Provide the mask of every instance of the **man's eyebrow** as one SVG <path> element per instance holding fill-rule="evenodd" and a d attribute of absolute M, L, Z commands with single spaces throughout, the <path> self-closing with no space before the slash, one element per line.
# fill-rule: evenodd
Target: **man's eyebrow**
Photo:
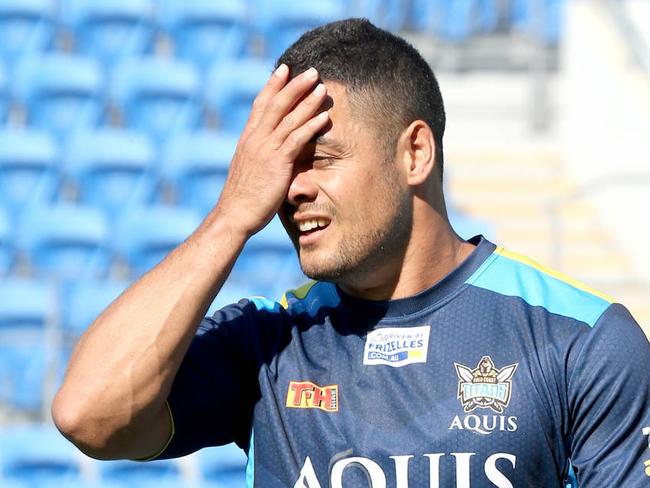
<path fill-rule="evenodd" d="M 313 144 L 321 146 L 329 147 L 340 153 L 346 152 L 346 145 L 343 143 L 335 139 L 321 135 L 313 138 L 310 142 Z"/>

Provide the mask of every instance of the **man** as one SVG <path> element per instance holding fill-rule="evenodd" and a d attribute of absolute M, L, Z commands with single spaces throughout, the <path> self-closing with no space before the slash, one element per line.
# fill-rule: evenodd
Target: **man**
<path fill-rule="evenodd" d="M 462 487 L 563 486 L 573 468 L 583 486 L 648 486 L 643 462 L 650 458 L 644 428 L 650 427 L 650 349 L 646 338 L 623 305 L 480 237 L 465 242 L 449 226 L 442 191 L 444 109 L 435 77 L 420 55 L 404 41 L 361 20 L 345 20 L 314 29 L 288 49 L 256 101 L 233 158 L 229 177 L 218 204 L 194 234 L 106 309 L 79 342 L 52 408 L 59 429 L 89 455 L 104 459 L 174 457 L 208 446 L 235 442 L 248 453 L 247 478 L 251 487 Z M 317 281 L 287 293 L 280 303 L 260 298 L 245 299 L 201 320 L 248 238 L 266 225 L 277 211 L 294 243 L 304 272 Z"/>

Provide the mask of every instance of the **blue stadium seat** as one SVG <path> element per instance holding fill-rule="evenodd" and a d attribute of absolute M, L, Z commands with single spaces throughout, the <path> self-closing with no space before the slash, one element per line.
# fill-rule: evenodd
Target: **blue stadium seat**
<path fill-rule="evenodd" d="M 99 207 L 112 216 L 134 204 L 139 204 L 151 200 L 156 185 L 153 173 L 153 165 L 155 157 L 155 149 L 145 134 L 114 128 L 104 128 L 93 130 L 84 130 L 74 133 L 67 144 L 64 157 L 64 172 L 75 184 L 79 201 Z"/>
<path fill-rule="evenodd" d="M 515 29 L 520 31 L 531 38 L 545 43 L 550 46 L 555 46 L 559 43 L 562 27 L 562 14 L 565 4 L 565 0 L 545 0 L 541 10 L 544 15 L 544 19 L 540 21 L 537 9 L 534 0 L 513 0 L 511 8 L 511 15 L 512 23 Z"/>
<path fill-rule="evenodd" d="M 164 150 L 162 169 L 164 178 L 173 185 L 176 191 L 177 199 L 180 204 L 194 208 L 205 214 L 216 204 L 228 174 L 229 166 L 237 144 L 238 136 L 231 133 L 225 133 L 202 130 L 202 131 L 181 133 L 170 139 Z"/>
<path fill-rule="evenodd" d="M 60 136 L 65 136 L 69 131 L 99 124 L 104 112 L 103 81 L 100 66 L 93 59 L 58 53 L 32 56 L 24 59 L 17 68 L 13 90 L 17 98 L 23 103 L 27 110 L 29 123 L 34 126 L 46 129 Z"/>
<path fill-rule="evenodd" d="M 112 256 L 108 246 L 108 227 L 104 216 L 100 210 L 94 207 L 68 204 L 55 204 L 48 206 L 34 206 L 24 216 L 20 223 L 18 243 L 26 252 L 29 257 L 31 265 L 40 273 L 52 275 L 64 280 L 101 276 L 106 274 L 111 263 Z"/>
<path fill-rule="evenodd" d="M 15 237 L 13 232 L 9 215 L 4 209 L 0 207 L 0 277 L 10 272 L 14 264 L 16 256 L 16 248 L 14 240 Z"/>
<path fill-rule="evenodd" d="M 58 149 L 56 143 L 47 133 L 35 130 L 14 128 L 0 129 L 0 204 L 5 205 L 12 213 L 15 218 L 20 210 L 33 203 L 50 201 L 55 197 L 59 184 L 59 175 L 57 165 Z"/>
<path fill-rule="evenodd" d="M 529 16 L 530 4 L 529 0 L 513 0 L 510 4 L 510 20 L 512 24 L 515 28 L 524 29 L 526 25 L 528 16 Z"/>
<path fill-rule="evenodd" d="M 254 284 L 254 295 L 260 295 L 279 300 L 283 292 L 288 288 L 294 288 L 306 280 L 300 269 L 296 252 L 279 219 L 275 217 L 265 228 L 248 241 L 233 269 L 231 279 L 244 284 Z"/>
<path fill-rule="evenodd" d="M 65 479 L 66 480 L 56 479 L 45 479 L 39 480 L 39 484 L 37 488 L 124 488 L 123 484 L 116 482 L 97 480 L 93 478 L 81 481 L 75 478 Z M 161 486 L 158 488 L 169 488 L 165 486 Z M 3 484 L 2 488 L 5 488 Z M 186 487 L 178 487 L 182 488 Z"/>
<path fill-rule="evenodd" d="M 216 63 L 210 69 L 207 75 L 205 99 L 209 107 L 216 112 L 219 122 L 219 127 L 223 130 L 238 133 L 243 129 L 248 118 L 253 101 L 272 73 L 273 63 L 269 60 L 262 60 L 249 58 Z"/>
<path fill-rule="evenodd" d="M 565 10 L 566 0 L 548 0 L 546 6 L 546 16 L 543 34 L 546 43 L 552 46 L 556 46 L 560 41 L 563 28 L 564 8 Z"/>
<path fill-rule="evenodd" d="M 102 481 L 117 482 L 124 488 L 140 488 L 145 486 L 150 487 L 157 486 L 161 488 L 176 486 L 180 486 L 184 483 L 183 474 L 180 468 L 178 461 L 172 460 L 158 460 L 147 462 L 141 462 L 120 460 L 97 463 L 100 470 Z"/>
<path fill-rule="evenodd" d="M 44 388 L 46 375 L 49 370 L 51 355 L 54 351 L 48 348 L 44 340 L 30 335 L 30 339 L 20 338 L 15 333 L 12 340 L 4 340 L 0 345 L 0 403 L 5 405 L 12 409 L 26 412 L 37 413 L 41 411 L 44 400 Z"/>
<path fill-rule="evenodd" d="M 159 141 L 175 131 L 196 127 L 200 121 L 202 112 L 199 96 L 199 78 L 193 64 L 179 60 L 150 57 L 133 58 L 119 64 L 113 73 L 112 94 L 113 100 L 122 110 L 126 124 L 132 128 L 145 131 Z"/>
<path fill-rule="evenodd" d="M 404 0 L 358 0 L 350 2 L 350 6 L 346 13 L 352 17 L 362 17 L 367 18 L 376 25 L 382 28 L 393 31 L 397 31 L 405 27 L 409 20 L 409 8 L 410 1 Z"/>
<path fill-rule="evenodd" d="M 238 0 L 221 0 L 217 2 L 213 0 L 167 0 L 161 3 L 161 13 L 162 23 L 174 42 L 176 56 L 191 61 L 200 69 L 211 64 L 216 60 L 223 60 L 229 58 L 242 56 L 246 52 L 249 41 L 249 30 L 246 24 L 246 3 Z"/>
<path fill-rule="evenodd" d="M 41 407 L 43 399 L 43 380 L 48 362 L 48 349 L 45 340 L 45 331 L 55 325 L 56 311 L 56 293 L 54 288 L 38 280 L 7 278 L 0 282 L 0 403 L 21 410 L 36 411 Z"/>
<path fill-rule="evenodd" d="M 29 488 L 28 484 L 22 480 L 6 480 L 6 479 L 2 481 L 2 488 Z M 75 486 L 75 488 L 79 488 L 77 487 Z"/>
<path fill-rule="evenodd" d="M 5 479 L 24 482 L 29 488 L 41 488 L 46 483 L 60 482 L 61 484 L 75 481 L 79 487 L 83 486 L 82 472 L 77 451 L 54 427 L 47 425 L 22 425 L 20 426 L 5 427 L 0 430 L 0 468 L 3 488 Z"/>
<path fill-rule="evenodd" d="M 64 0 L 62 4 L 62 13 L 64 22 L 74 34 L 76 51 L 95 57 L 105 64 L 111 65 L 115 62 L 130 56 L 142 55 L 152 51 L 156 30 L 154 22 L 154 2 L 150 0 Z"/>
<path fill-rule="evenodd" d="M 63 331 L 68 341 L 73 342 L 80 336 L 105 308 L 129 286 L 129 281 L 105 280 L 98 280 L 78 280 L 69 284 L 60 304 Z"/>
<path fill-rule="evenodd" d="M 498 0 L 478 0 L 476 7 L 475 18 L 476 16 L 477 31 L 483 34 L 488 34 L 494 32 L 498 26 L 501 12 L 500 11 L 500 6 L 501 2 Z"/>
<path fill-rule="evenodd" d="M 117 224 L 115 235 L 113 239 L 118 253 L 129 265 L 135 275 L 139 275 L 150 269 L 163 259 L 167 254 L 187 238 L 198 226 L 201 220 L 198 214 L 193 210 L 185 208 L 162 205 L 154 205 L 146 207 L 135 208 L 123 216 Z"/>
<path fill-rule="evenodd" d="M 428 32 L 432 31 L 433 26 L 437 20 L 433 18 L 432 10 L 434 10 L 434 6 L 438 6 L 442 0 L 411 0 L 410 21 L 410 25 L 416 30 L 424 32 Z"/>
<path fill-rule="evenodd" d="M 205 448 L 197 452 L 194 456 L 198 463 L 199 468 L 203 481 L 202 486 L 208 487 L 211 486 L 226 488 L 233 488 L 246 486 L 246 479 L 245 473 L 247 461 L 247 456 L 236 444 L 232 443 L 224 446 Z"/>
<path fill-rule="evenodd" d="M 256 23 L 265 35 L 268 56 L 275 59 L 281 55 L 283 51 L 299 38 L 304 32 L 320 25 L 346 17 L 342 2 L 338 0 L 323 0 L 316 2 L 298 2 L 291 0 L 270 1 L 266 0 L 257 1 L 253 10 Z"/>
<path fill-rule="evenodd" d="M 11 98 L 9 84 L 7 77 L 7 74 L 2 64 L 0 62 L 0 124 L 4 124 L 7 120 L 11 103 Z"/>
<path fill-rule="evenodd" d="M 112 479 L 102 480 L 100 485 L 86 485 L 78 488 L 210 488 L 205 486 L 196 484 L 190 481 L 176 477 L 162 478 L 158 477 L 155 472 L 150 474 L 143 472 L 142 475 L 136 475 L 133 479 L 129 478 L 123 481 L 117 479 Z M 50 487 L 57 488 L 59 487 Z"/>
<path fill-rule="evenodd" d="M 228 279 L 219 292 L 206 312 L 206 316 L 212 316 L 214 313 L 227 305 L 236 303 L 243 298 L 248 298 L 256 296 L 260 296 L 260 291 L 254 282 L 248 283 L 243 283 L 239 282 L 234 279 Z"/>
<path fill-rule="evenodd" d="M 477 0 L 448 0 L 445 5 L 444 24 L 440 26 L 437 34 L 449 41 L 462 41 L 467 39 L 478 31 L 478 7 Z"/>
<path fill-rule="evenodd" d="M 461 42 L 478 32 L 480 28 L 479 21 L 479 0 L 413 0 L 412 21 L 413 25 L 419 30 L 433 34 L 451 42 Z"/>
<path fill-rule="evenodd" d="M 48 49 L 53 45 L 56 27 L 56 2 L 52 0 L 0 0 L 0 59 L 11 65 L 18 61 L 25 56 Z"/>
<path fill-rule="evenodd" d="M 3 335 L 7 332 L 11 333 L 17 330 L 20 335 L 25 331 L 36 331 L 39 335 L 50 320 L 54 320 L 54 315 L 56 311 L 56 294 L 53 288 L 41 280 L 10 277 L 0 281 L 0 331 Z"/>

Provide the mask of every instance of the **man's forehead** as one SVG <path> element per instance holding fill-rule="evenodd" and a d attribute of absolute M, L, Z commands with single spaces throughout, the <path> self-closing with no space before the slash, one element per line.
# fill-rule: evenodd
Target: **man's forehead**
<path fill-rule="evenodd" d="M 370 107 L 368 106 L 373 104 L 373 99 L 370 91 L 355 90 L 352 94 L 346 85 L 338 81 L 325 79 L 320 81 L 326 86 L 327 94 L 321 106 L 321 110 L 327 110 L 330 114 L 330 119 L 339 123 L 340 128 L 346 132 L 351 128 L 346 126 L 362 123 L 367 128 L 372 128 L 367 125 Z"/>
<path fill-rule="evenodd" d="M 325 80 L 323 82 L 327 89 L 327 95 L 320 110 L 327 110 L 330 115 L 330 123 L 310 141 L 311 143 L 324 148 L 339 152 L 345 152 L 349 151 L 358 130 L 357 126 L 358 122 L 355 117 L 351 114 L 345 86 L 338 82 Z"/>

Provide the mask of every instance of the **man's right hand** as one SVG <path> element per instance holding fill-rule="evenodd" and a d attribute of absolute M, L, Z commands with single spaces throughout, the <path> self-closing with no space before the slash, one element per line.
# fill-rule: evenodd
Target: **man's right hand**
<path fill-rule="evenodd" d="M 62 386 L 51 408 L 55 423 L 67 437 L 89 455 L 103 459 L 146 458 L 158 452 L 170 438 L 172 431 L 169 411 L 165 403 L 177 372 L 202 319 L 227 277 L 247 238 L 267 224 L 285 198 L 292 177 L 294 161 L 308 142 L 327 123 L 328 115 L 322 108 L 325 92 L 324 85 L 316 86 L 318 75 L 314 69 L 289 80 L 288 67 L 281 66 L 259 94 L 232 161 L 228 179 L 218 204 L 198 229 L 160 263 L 134 283 L 99 316 L 77 344 Z"/>
<path fill-rule="evenodd" d="M 317 84 L 318 74 L 313 67 L 289 81 L 289 68 L 282 64 L 274 73 L 256 98 L 249 119 L 240 139 L 232 161 L 228 177 L 217 206 L 217 213 L 236 225 L 244 235 L 251 236 L 265 226 L 272 218 L 285 198 L 292 177 L 294 162 L 305 146 L 328 122 L 328 113 L 321 108 L 326 95 L 325 86 L 321 83 Z"/>

